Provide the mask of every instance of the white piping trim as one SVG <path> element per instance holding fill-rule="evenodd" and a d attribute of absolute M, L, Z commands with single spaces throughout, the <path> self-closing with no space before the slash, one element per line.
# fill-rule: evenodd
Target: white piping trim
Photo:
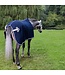
<path fill-rule="evenodd" d="M 16 29 L 13 29 L 12 32 L 16 31 L 19 32 L 20 30 L 17 26 Z"/>

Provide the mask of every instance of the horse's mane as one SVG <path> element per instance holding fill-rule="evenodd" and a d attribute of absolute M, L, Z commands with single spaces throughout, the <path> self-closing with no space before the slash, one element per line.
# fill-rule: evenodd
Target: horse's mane
<path fill-rule="evenodd" d="M 29 20 L 33 22 L 37 21 L 37 20 L 33 18 L 29 18 Z"/>

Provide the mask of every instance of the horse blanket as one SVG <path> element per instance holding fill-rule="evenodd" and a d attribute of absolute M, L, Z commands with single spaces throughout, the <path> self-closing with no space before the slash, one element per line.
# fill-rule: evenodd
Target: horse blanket
<path fill-rule="evenodd" d="M 22 44 L 26 39 L 30 39 L 34 37 L 33 27 L 31 23 L 30 24 L 29 19 L 26 19 L 22 20 L 15 20 L 9 23 L 6 27 L 9 26 L 11 26 L 13 30 L 16 29 L 17 26 L 19 28 L 19 32 L 15 31 L 14 30 L 15 39 L 17 43 Z"/>

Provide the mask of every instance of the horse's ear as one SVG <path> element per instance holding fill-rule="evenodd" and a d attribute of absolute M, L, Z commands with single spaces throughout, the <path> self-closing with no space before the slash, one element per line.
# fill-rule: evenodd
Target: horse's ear
<path fill-rule="evenodd" d="M 41 20 L 40 21 L 41 23 Z"/>
<path fill-rule="evenodd" d="M 41 19 L 40 21 L 37 22 L 41 23 Z"/>

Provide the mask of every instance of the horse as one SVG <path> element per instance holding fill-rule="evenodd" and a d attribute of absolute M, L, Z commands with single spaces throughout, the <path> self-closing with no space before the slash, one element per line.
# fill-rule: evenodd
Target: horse
<path fill-rule="evenodd" d="M 40 21 L 35 19 L 29 18 L 23 20 L 15 20 L 10 22 L 10 23 L 7 24 L 7 25 L 5 26 L 5 29 L 4 29 L 4 36 L 5 36 L 5 58 L 8 60 L 11 58 L 13 59 L 13 63 L 16 63 L 16 65 L 18 69 L 22 69 L 21 65 L 20 65 L 20 61 L 19 61 L 19 49 L 20 49 L 20 47 L 22 45 L 22 55 L 21 56 L 24 57 L 25 40 L 28 40 L 28 52 L 27 52 L 28 57 L 30 57 L 30 43 L 33 37 L 34 37 L 34 30 L 37 29 L 40 33 L 42 32 L 42 24 L 41 24 L 41 20 Z M 14 57 L 13 39 L 15 41 L 15 44 L 16 44 L 16 48 L 15 48 L 16 61 Z M 21 25 L 21 28 L 18 27 Z M 25 35 L 21 37 L 21 35 Z M 28 25 L 25 27 L 26 24 Z M 23 31 L 23 33 L 21 33 Z M 28 38 L 27 36 L 29 36 Z M 23 41 L 22 39 L 24 39 Z M 19 38 L 19 41 L 18 41 Z M 22 43 L 21 40 L 22 40 Z M 31 24 L 29 25 L 29 24 Z M 28 26 L 28 27 L 27 27 Z M 28 30 L 27 30 L 28 29 Z M 21 34 L 20 34 L 21 33 Z M 20 35 L 19 34 L 20 34 Z M 18 38 L 17 38 L 18 37 Z M 20 38 L 21 37 L 21 38 Z M 25 37 L 26 37 L 26 38 Z M 25 38 L 25 39 L 24 38 Z"/>

